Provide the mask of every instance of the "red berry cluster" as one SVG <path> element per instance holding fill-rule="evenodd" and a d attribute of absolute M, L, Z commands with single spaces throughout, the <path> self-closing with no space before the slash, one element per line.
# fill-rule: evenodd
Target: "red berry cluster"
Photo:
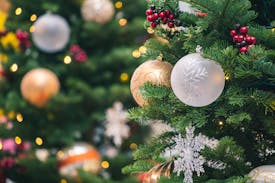
<path fill-rule="evenodd" d="M 16 35 L 20 43 L 20 47 L 22 51 L 24 51 L 28 48 L 31 47 L 31 43 L 29 39 L 29 35 L 28 32 L 23 31 L 19 29 L 16 31 Z"/>
<path fill-rule="evenodd" d="M 239 24 L 236 24 L 236 29 L 232 30 L 231 31 L 230 33 L 237 48 L 239 48 L 240 53 L 247 53 L 249 48 L 254 47 L 252 46 L 256 44 L 256 38 L 252 36 L 248 35 L 248 27 L 244 26 L 240 26 Z"/>
<path fill-rule="evenodd" d="M 149 8 L 151 9 L 146 10 L 147 20 L 151 23 L 151 27 L 154 28 L 156 28 L 157 25 L 162 24 L 167 24 L 169 28 L 173 28 L 176 26 L 181 26 L 181 21 L 176 19 L 177 17 L 177 15 L 172 13 L 171 12 L 170 10 L 166 10 L 161 7 L 157 8 L 153 5 Z"/>
<path fill-rule="evenodd" d="M 77 62 L 83 62 L 87 61 L 88 57 L 87 59 L 87 55 L 85 51 L 81 48 L 80 47 L 79 45 L 72 45 L 70 48 L 70 53 Z"/>

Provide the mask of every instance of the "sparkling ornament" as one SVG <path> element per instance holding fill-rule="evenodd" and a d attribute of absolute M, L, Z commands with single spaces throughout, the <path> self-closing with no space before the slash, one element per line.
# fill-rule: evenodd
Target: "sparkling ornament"
<path fill-rule="evenodd" d="M 54 73 L 47 69 L 42 68 L 38 68 L 30 71 L 24 76 L 21 82 L 21 92 L 23 97 L 29 102 L 33 105 L 37 107 L 41 107 L 45 106 L 48 101 L 49 101 L 51 97 L 58 93 L 59 91 L 60 84 L 58 79 Z"/>
<path fill-rule="evenodd" d="M 275 165 L 264 165 L 266 166 L 261 166 L 254 169 L 249 173 L 249 177 L 251 177 L 251 181 L 250 179 L 249 183 L 274 183 L 275 181 Z"/>
<path fill-rule="evenodd" d="M 225 83 L 225 75 L 221 66 L 217 62 L 207 59 L 203 58 L 198 52 L 193 54 L 189 54 L 181 58 L 175 65 L 171 75 L 171 83 L 174 94 L 184 103 L 187 105 L 195 107 L 201 107 L 206 106 L 210 104 L 216 100 L 221 94 L 223 90 Z"/>
<path fill-rule="evenodd" d="M 54 53 L 60 51 L 65 47 L 69 40 L 70 34 L 70 29 L 68 24 L 64 18 L 58 15 L 48 13 L 44 15 L 38 18 L 38 19 L 34 24 L 34 32 L 32 33 L 32 37 L 35 45 L 41 50 L 47 53 Z"/>
<path fill-rule="evenodd" d="M 132 77 L 130 85 L 131 92 L 135 100 L 140 106 L 144 106 L 147 105 L 147 101 L 143 98 L 141 93 L 140 92 L 140 87 L 142 87 L 145 83 L 149 82 L 156 85 L 163 85 L 169 87 L 170 87 L 170 77 L 173 66 L 170 63 L 162 61 L 154 60 L 150 60 L 140 65 L 135 71 Z"/>
<path fill-rule="evenodd" d="M 143 182 L 141 183 L 157 183 L 158 180 L 161 176 L 170 177 L 171 173 L 173 170 L 174 165 L 174 161 L 169 161 L 171 162 L 167 162 L 160 164 L 159 164 L 155 166 L 150 170 L 147 172 L 143 178 Z"/>
<path fill-rule="evenodd" d="M 94 173 L 98 173 L 101 168 L 101 156 L 100 154 L 95 148 L 88 144 L 81 142 L 79 142 L 66 149 L 62 150 L 62 154 L 57 157 L 59 161 L 59 170 L 60 174 L 64 176 L 75 177 L 77 176 L 77 169 L 81 169 L 87 172 Z"/>
<path fill-rule="evenodd" d="M 81 10 L 81 12 L 82 16 L 85 21 L 92 21 L 100 24 L 104 24 L 111 20 L 114 15 L 115 10 L 114 7 L 113 3 L 109 0 L 85 0 L 83 3 Z"/>

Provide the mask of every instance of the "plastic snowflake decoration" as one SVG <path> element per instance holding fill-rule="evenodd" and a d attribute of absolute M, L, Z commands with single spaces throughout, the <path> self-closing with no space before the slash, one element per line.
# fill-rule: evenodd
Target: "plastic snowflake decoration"
<path fill-rule="evenodd" d="M 130 129 L 128 125 L 127 124 L 128 120 L 127 115 L 127 113 L 124 109 L 123 111 L 123 107 L 122 103 L 118 102 L 115 102 L 113 106 L 113 108 L 109 108 L 106 113 L 106 120 L 105 125 L 106 129 L 105 134 L 108 138 L 109 137 L 113 138 L 114 144 L 119 147 L 122 143 L 122 140 L 129 137 L 130 133 Z"/>
<path fill-rule="evenodd" d="M 194 136 L 194 134 L 195 128 L 190 125 L 186 129 L 186 138 L 183 138 L 180 134 L 172 138 L 172 142 L 174 142 L 175 143 L 172 149 L 169 149 L 171 157 L 172 156 L 177 158 L 174 162 L 175 166 L 174 168 L 174 172 L 178 174 L 178 177 L 183 171 L 184 175 L 184 182 L 187 183 L 193 183 L 193 172 L 196 172 L 199 177 L 201 175 L 200 174 L 205 172 L 203 166 L 205 164 L 210 167 L 218 169 L 223 169 L 225 168 L 225 164 L 221 162 L 213 161 L 207 161 L 204 157 L 200 155 L 200 153 L 206 146 L 213 149 L 217 147 L 218 143 L 218 140 L 214 139 L 210 139 L 204 135 L 200 134 L 198 136 Z"/>

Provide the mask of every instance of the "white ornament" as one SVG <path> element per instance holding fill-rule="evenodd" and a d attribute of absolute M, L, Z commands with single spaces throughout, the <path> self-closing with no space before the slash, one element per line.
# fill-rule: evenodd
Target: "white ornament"
<path fill-rule="evenodd" d="M 32 34 L 32 38 L 34 42 L 35 45 L 41 50 L 47 53 L 54 53 L 62 50 L 67 44 L 69 40 L 70 34 L 70 29 L 68 24 L 64 18 L 58 15 L 48 13 L 44 15 L 38 18 L 38 19 L 34 24 L 34 31 Z"/>
<path fill-rule="evenodd" d="M 50 154 L 48 150 L 46 149 L 37 149 L 35 152 L 35 154 L 37 158 L 38 159 L 43 162 L 45 162 L 48 158 Z"/>
<path fill-rule="evenodd" d="M 261 166 L 254 169 L 249 173 L 249 177 L 252 179 L 248 182 L 251 183 L 274 183 L 275 181 L 275 165 L 264 165 L 266 166 Z"/>
<path fill-rule="evenodd" d="M 224 163 L 220 162 L 212 161 L 213 160 L 207 161 L 202 155 L 201 157 L 200 152 L 206 147 L 212 148 L 212 149 L 216 148 L 218 144 L 218 140 L 214 139 L 210 139 L 204 135 L 200 134 L 198 136 L 194 136 L 194 134 L 195 128 L 190 125 L 190 126 L 186 127 L 186 136 L 184 139 L 180 134 L 177 136 L 172 138 L 172 142 L 175 144 L 172 149 L 168 149 L 169 155 L 177 158 L 174 162 L 175 165 L 174 170 L 178 175 L 178 177 L 182 171 L 184 174 L 184 183 L 193 183 L 193 172 L 196 172 L 199 177 L 201 175 L 200 174 L 205 172 L 203 166 L 204 164 L 209 165 L 209 167 L 217 169 L 224 169 L 226 165 Z"/>
<path fill-rule="evenodd" d="M 206 106 L 212 103 L 221 95 L 224 88 L 225 82 L 225 76 L 222 68 L 217 62 L 207 59 L 203 58 L 198 52 L 193 54 L 189 54 L 181 58 L 176 64 L 173 69 L 171 76 L 171 85 L 174 93 L 181 101 L 187 105 L 195 107 L 201 107 Z"/>
<path fill-rule="evenodd" d="M 113 108 L 109 108 L 106 113 L 106 124 L 105 122 L 106 128 L 105 134 L 108 138 L 109 137 L 113 138 L 114 142 L 115 145 L 119 147 L 122 143 L 122 140 L 129 137 L 130 133 L 130 129 L 128 125 L 127 124 L 128 120 L 127 113 L 124 109 L 123 111 L 123 107 L 122 103 L 118 102 L 116 102 L 115 104 L 114 102 Z"/>
<path fill-rule="evenodd" d="M 109 0 L 85 0 L 82 5 L 81 9 L 81 13 L 84 20 L 87 21 L 92 21 L 100 24 L 104 24 L 110 20 L 111 20 L 114 15 L 115 10 L 114 7 L 113 3 Z"/>

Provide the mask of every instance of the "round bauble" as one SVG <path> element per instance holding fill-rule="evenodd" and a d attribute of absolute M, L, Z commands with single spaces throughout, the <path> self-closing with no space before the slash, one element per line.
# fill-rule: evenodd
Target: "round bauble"
<path fill-rule="evenodd" d="M 39 17 L 38 19 L 34 24 L 34 31 L 32 34 L 32 38 L 35 45 L 41 50 L 47 53 L 54 53 L 62 50 L 67 44 L 69 40 L 70 34 L 70 29 L 68 24 L 64 18 L 58 15 L 48 13 L 44 15 Z"/>
<path fill-rule="evenodd" d="M 99 24 L 104 24 L 111 20 L 114 15 L 115 10 L 114 7 L 113 3 L 109 0 L 85 0 L 81 8 L 81 13 L 84 20 L 90 22 L 90 21 L 95 22 Z"/>
<path fill-rule="evenodd" d="M 79 174 L 77 174 L 77 170 L 80 169 L 94 174 L 95 173 L 99 172 L 101 168 L 101 156 L 99 152 L 92 146 L 86 143 L 82 142 L 77 142 L 79 143 L 76 143 L 72 146 L 63 150 L 58 153 L 57 157 L 59 161 L 59 171 L 61 175 L 71 177 L 75 177 Z"/>
<path fill-rule="evenodd" d="M 60 86 L 59 81 L 57 77 L 54 73 L 47 69 L 42 68 L 38 68 L 30 71 L 24 76 L 21 82 L 21 92 L 24 99 L 25 99 L 33 105 L 37 107 L 42 107 L 46 105 L 46 104 L 52 96 L 56 95 L 59 91 Z"/>
<path fill-rule="evenodd" d="M 140 87 L 144 86 L 145 83 L 149 82 L 155 85 L 161 85 L 169 87 L 171 86 L 170 81 L 170 77 L 173 66 L 170 63 L 162 61 L 154 60 L 150 60 L 140 65 L 135 71 L 131 79 L 130 87 L 132 95 L 137 103 L 141 106 L 146 106 L 147 102 L 143 97 L 140 91 Z"/>
<path fill-rule="evenodd" d="M 173 170 L 174 165 L 174 161 L 169 161 L 171 162 L 167 162 L 160 164 L 159 164 L 153 167 L 152 169 L 147 172 L 143 178 L 142 183 L 157 183 L 159 178 L 160 179 L 162 176 L 166 177 L 170 177 L 171 173 Z"/>
<path fill-rule="evenodd" d="M 274 183 L 275 181 L 275 165 L 264 165 L 266 166 L 261 166 L 254 169 L 249 173 L 249 177 L 252 179 L 248 182 L 251 183 L 265 183 L 263 182 L 270 183 Z"/>
<path fill-rule="evenodd" d="M 184 103 L 187 105 L 195 107 L 201 107 L 206 106 L 214 102 L 221 94 L 224 88 L 225 82 L 225 75 L 221 66 L 217 62 L 207 59 L 203 58 L 198 52 L 193 54 L 189 54 L 180 59 L 176 64 L 173 69 L 171 76 L 171 83 L 174 94 Z"/>

